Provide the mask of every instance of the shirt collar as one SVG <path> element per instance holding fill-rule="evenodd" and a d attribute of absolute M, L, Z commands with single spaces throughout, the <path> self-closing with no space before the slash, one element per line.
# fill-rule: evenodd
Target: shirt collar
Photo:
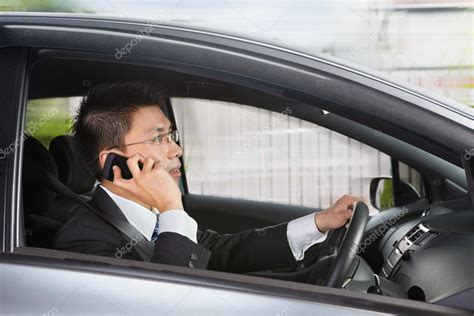
<path fill-rule="evenodd" d="M 133 226 L 150 242 L 157 220 L 156 214 L 160 214 L 157 209 L 153 208 L 153 211 L 139 204 L 134 201 L 127 199 L 112 192 L 106 188 L 102 185 L 99 186 L 110 196 L 110 198 L 114 201 L 125 216 L 128 222 Z"/>

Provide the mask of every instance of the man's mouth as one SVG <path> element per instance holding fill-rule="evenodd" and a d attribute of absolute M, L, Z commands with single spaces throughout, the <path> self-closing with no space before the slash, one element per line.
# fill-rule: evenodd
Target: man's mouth
<path fill-rule="evenodd" d="M 173 177 L 178 177 L 178 179 L 181 175 L 180 168 L 182 166 L 177 166 L 179 167 L 174 168 L 169 171 L 169 174 Z"/>

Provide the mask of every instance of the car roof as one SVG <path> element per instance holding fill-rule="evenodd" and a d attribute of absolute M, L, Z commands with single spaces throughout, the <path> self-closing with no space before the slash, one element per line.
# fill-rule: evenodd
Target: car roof
<path fill-rule="evenodd" d="M 131 24 L 145 26 L 150 25 L 164 29 L 174 29 L 193 33 L 210 35 L 216 37 L 225 38 L 251 44 L 255 44 L 282 51 L 321 62 L 377 81 L 412 94 L 430 101 L 435 106 L 444 108 L 471 119 L 474 119 L 474 109 L 471 108 L 452 99 L 445 97 L 387 75 L 380 72 L 349 61 L 327 54 L 310 54 L 299 51 L 294 48 L 283 43 L 278 43 L 278 46 L 263 38 L 258 38 L 244 37 L 239 34 L 230 32 L 229 30 L 221 30 L 211 29 L 200 26 L 189 25 L 188 23 L 173 21 L 160 22 L 159 24 L 151 24 L 152 21 L 145 19 L 122 17 L 85 14 L 51 13 L 29 13 L 19 12 L 10 13 L 0 12 L 0 24 L 5 24 L 12 21 L 28 24 L 32 22 L 31 18 L 46 18 L 51 22 L 59 26 L 64 24 L 65 19 L 79 21 L 95 21 L 110 22 L 111 26 L 121 24 Z"/>

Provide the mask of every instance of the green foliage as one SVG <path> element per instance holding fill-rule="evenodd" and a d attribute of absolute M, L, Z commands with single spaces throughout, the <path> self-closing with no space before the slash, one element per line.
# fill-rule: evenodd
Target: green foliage
<path fill-rule="evenodd" d="M 69 134 L 72 123 L 72 117 L 69 108 L 69 99 L 65 98 L 55 98 L 51 99 L 32 100 L 28 102 L 26 115 L 25 132 L 29 135 L 34 137 L 47 147 L 49 146 L 51 139 L 58 135 Z"/>
<path fill-rule="evenodd" d="M 45 0 L 5 0 L 0 2 L 0 11 L 25 12 L 64 12 L 68 13 L 83 12 L 85 11 L 78 8 L 79 3 L 76 1 Z"/>
<path fill-rule="evenodd" d="M 381 210 L 385 210 L 391 208 L 395 206 L 394 202 L 393 189 L 393 181 L 391 180 L 385 180 L 380 199 Z"/>

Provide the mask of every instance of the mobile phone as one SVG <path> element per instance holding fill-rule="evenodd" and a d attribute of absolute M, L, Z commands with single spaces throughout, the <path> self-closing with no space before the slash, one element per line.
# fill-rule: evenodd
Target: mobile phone
<path fill-rule="evenodd" d="M 115 165 L 121 169 L 121 174 L 124 179 L 130 179 L 133 177 L 131 172 L 128 167 L 127 162 L 128 158 L 114 153 L 109 153 L 106 159 L 103 170 L 103 178 L 113 182 L 114 176 L 112 167 Z M 143 168 L 143 164 L 140 162 L 138 163 L 140 170 Z"/>

